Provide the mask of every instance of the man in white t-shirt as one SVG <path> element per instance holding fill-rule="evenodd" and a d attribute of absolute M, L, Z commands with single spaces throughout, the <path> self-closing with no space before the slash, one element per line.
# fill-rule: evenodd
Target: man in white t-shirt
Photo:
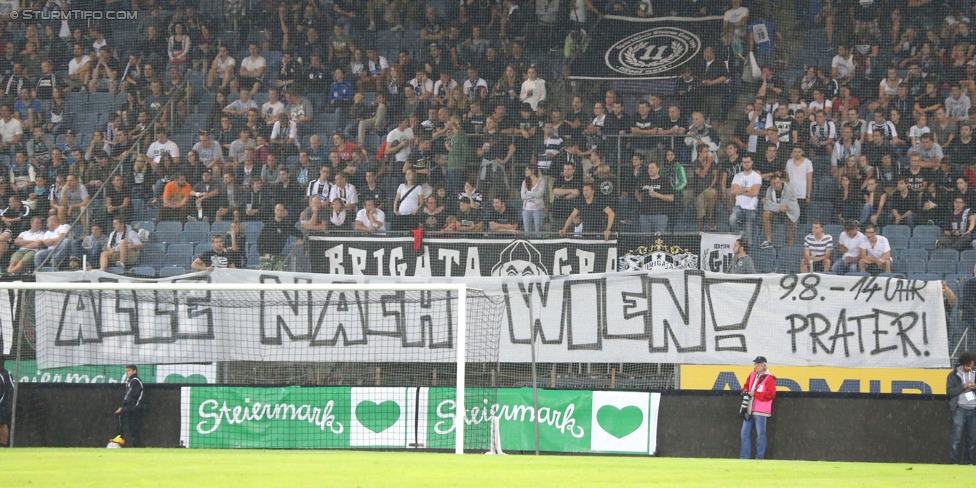
<path fill-rule="evenodd" d="M 31 225 L 29 229 L 20 233 L 14 241 L 14 245 L 19 249 L 11 256 L 7 270 L 8 275 L 18 274 L 28 268 L 37 252 L 45 247 L 43 242 L 45 231 L 43 228 L 43 217 L 39 216 L 34 216 L 31 220 Z"/>
<path fill-rule="evenodd" d="M 176 143 L 168 139 L 168 135 L 165 129 L 161 128 L 157 128 L 157 141 L 152 143 L 147 150 L 146 156 L 152 159 L 153 164 L 159 164 L 162 154 L 166 153 L 170 155 L 174 164 L 180 163 L 180 155 L 179 148 Z"/>
<path fill-rule="evenodd" d="M 107 243 L 105 248 L 100 255 L 100 268 L 103 272 L 112 264 L 124 268 L 133 265 L 138 259 L 139 253 L 143 247 L 141 240 L 135 230 L 128 226 L 124 220 L 117 218 L 113 220 L 113 231 L 109 234 Z"/>
<path fill-rule="evenodd" d="M 285 108 L 284 104 L 278 99 L 278 90 L 273 88 L 268 90 L 268 102 L 265 102 L 261 107 L 261 114 L 268 126 L 273 126 L 277 119 L 278 114 L 284 112 Z"/>
<path fill-rule="evenodd" d="M 812 192 L 813 176 L 813 165 L 811 161 L 804 156 L 803 148 L 795 147 L 791 153 L 791 157 L 786 163 L 786 177 L 798 201 L 803 206 L 809 203 L 809 199 Z"/>
<path fill-rule="evenodd" d="M 832 78 L 841 84 L 845 84 L 852 80 L 856 68 L 853 60 L 853 56 L 848 47 L 844 46 L 838 46 L 837 50 L 838 54 L 834 56 L 831 63 L 832 71 Z"/>
<path fill-rule="evenodd" d="M 40 268 L 48 256 L 53 253 L 53 257 L 49 263 L 45 263 L 49 266 L 57 267 L 64 259 L 70 248 L 70 236 L 71 226 L 68 224 L 62 224 L 58 216 L 50 216 L 47 220 L 47 230 L 44 234 L 43 239 L 43 244 L 46 248 L 37 252 L 34 256 L 35 269 Z"/>
<path fill-rule="evenodd" d="M 407 161 L 412 149 L 414 138 L 413 130 L 409 126 L 409 119 L 405 117 L 400 120 L 397 127 L 392 130 L 388 135 L 386 139 L 386 147 L 385 154 L 395 153 L 395 161 L 401 165 Z"/>
<path fill-rule="evenodd" d="M 860 249 L 859 271 L 864 272 L 870 272 L 873 274 L 880 272 L 891 273 L 891 249 L 887 238 L 878 234 L 877 230 L 874 224 L 869 223 L 865 225 L 864 234 L 866 238 Z"/>
<path fill-rule="evenodd" d="M 89 56 L 85 54 L 85 49 L 83 45 L 79 43 L 74 43 L 73 50 L 74 57 L 68 62 L 68 74 L 67 87 L 70 89 L 86 87 L 90 78 L 91 72 L 91 60 Z"/>
<path fill-rule="evenodd" d="M 221 80 L 220 88 L 228 89 L 230 82 L 234 76 L 234 69 L 236 62 L 234 58 L 230 56 L 227 46 L 219 46 L 217 55 L 212 62 L 207 78 L 206 87 L 208 90 L 212 90 L 214 80 L 219 76 Z"/>
<path fill-rule="evenodd" d="M 364 203 L 364 207 L 357 212 L 355 224 L 356 230 L 372 233 L 382 231 L 385 221 L 385 213 L 380 209 L 375 207 L 375 202 L 373 198 L 367 198 Z"/>
<path fill-rule="evenodd" d="M 851 272 L 858 271 L 861 258 L 861 249 L 868 245 L 866 236 L 859 231 L 856 221 L 848 220 L 845 224 L 845 230 L 840 236 L 838 243 L 838 251 L 842 253 L 842 257 L 833 264 L 832 269 L 834 274 L 842 275 Z"/>
<path fill-rule="evenodd" d="M 238 80 L 240 88 L 248 90 L 252 96 L 255 95 L 262 84 L 267 63 L 264 57 L 260 55 L 260 50 L 256 43 L 249 44 L 249 56 L 243 59 L 240 66 Z"/>
<path fill-rule="evenodd" d="M 23 138 L 23 126 L 20 121 L 12 116 L 12 111 L 10 105 L 3 105 L 0 109 L 0 150 L 7 152 L 11 152 L 19 147 Z"/>
<path fill-rule="evenodd" d="M 742 170 L 734 176 L 730 188 L 730 192 L 735 198 L 735 205 L 730 215 L 729 224 L 734 232 L 741 232 L 744 227 L 746 241 L 751 241 L 753 234 L 753 227 L 759 200 L 758 196 L 762 185 L 762 176 L 757 172 L 753 171 L 753 162 L 751 157 L 743 157 L 741 165 Z"/>
<path fill-rule="evenodd" d="M 732 0 L 731 8 L 723 13 L 723 31 L 734 29 L 739 36 L 744 38 L 746 33 L 746 28 L 749 16 L 749 9 L 741 5 L 741 0 Z"/>

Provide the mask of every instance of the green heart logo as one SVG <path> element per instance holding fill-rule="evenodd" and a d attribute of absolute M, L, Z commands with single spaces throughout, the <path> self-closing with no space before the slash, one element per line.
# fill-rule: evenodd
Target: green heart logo
<path fill-rule="evenodd" d="M 598 410 L 597 415 L 597 422 L 604 431 L 616 438 L 620 439 L 630 434 L 639 428 L 643 421 L 643 414 L 640 408 L 635 406 L 628 406 L 621 409 L 611 405 L 605 405 Z"/>
<path fill-rule="evenodd" d="M 172 373 L 167 376 L 162 383 L 183 384 L 207 384 L 208 382 L 206 377 L 201 374 L 192 374 L 188 376 Z"/>
<path fill-rule="evenodd" d="M 359 403 L 356 408 L 356 416 L 360 424 L 375 433 L 379 433 L 387 429 L 397 422 L 400 417 L 400 406 L 394 401 L 388 400 L 378 404 L 372 401 L 367 400 Z"/>

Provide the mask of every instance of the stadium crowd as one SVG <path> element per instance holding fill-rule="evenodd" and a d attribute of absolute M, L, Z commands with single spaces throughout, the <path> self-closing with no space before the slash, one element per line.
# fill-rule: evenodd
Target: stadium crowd
<path fill-rule="evenodd" d="M 358 0 L 258 1 L 132 0 L 139 21 L 91 23 L 69 21 L 3 22 L 0 34 L 0 86 L 5 92 L 0 114 L 0 201 L 4 202 L 0 251 L 12 257 L 7 272 L 19 273 L 44 265 L 62 269 L 88 264 L 117 271 L 148 264 L 152 274 L 211 266 L 195 260 L 212 249 L 211 234 L 221 234 L 234 264 L 271 267 L 300 246 L 303 236 L 326 233 L 393 234 L 419 228 L 451 235 L 572 233 L 610 236 L 612 232 L 740 231 L 762 251 L 776 247 L 799 271 L 806 234 L 815 223 L 839 241 L 844 228 L 871 223 L 896 252 L 939 248 L 972 252 L 976 175 L 970 92 L 976 87 L 976 35 L 969 27 L 976 3 L 970 0 L 797 0 L 792 11 L 767 0 L 458 0 Z M 601 81 L 570 78 L 594 35 L 607 35 L 600 23 L 603 16 L 719 16 L 723 27 L 673 81 Z M 106 8 L 119 2 L 41 0 L 36 9 Z"/>

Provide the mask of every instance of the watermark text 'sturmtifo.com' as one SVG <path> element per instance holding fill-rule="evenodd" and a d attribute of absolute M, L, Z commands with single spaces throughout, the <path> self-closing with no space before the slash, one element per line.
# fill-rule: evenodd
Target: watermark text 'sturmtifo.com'
<path fill-rule="evenodd" d="M 60 10 L 37 10 L 25 9 L 23 10 L 12 10 L 9 15 L 11 19 L 28 21 L 35 20 L 81 20 L 85 21 L 92 20 L 138 20 L 138 12 L 133 10 L 84 10 L 80 9 Z"/>

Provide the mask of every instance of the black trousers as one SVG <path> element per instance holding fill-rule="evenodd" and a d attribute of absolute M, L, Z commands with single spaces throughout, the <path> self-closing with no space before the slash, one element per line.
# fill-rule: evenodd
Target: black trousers
<path fill-rule="evenodd" d="M 126 443 L 125 447 L 141 447 L 142 410 L 136 410 L 128 411 L 124 410 L 116 415 L 117 433 L 125 439 Z M 127 430 L 128 435 L 124 435 Z"/>

